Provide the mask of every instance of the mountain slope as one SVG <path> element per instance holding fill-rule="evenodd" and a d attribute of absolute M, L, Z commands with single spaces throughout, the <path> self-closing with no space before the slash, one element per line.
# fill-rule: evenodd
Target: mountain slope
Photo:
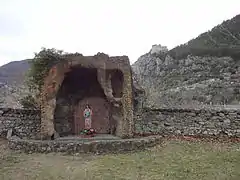
<path fill-rule="evenodd" d="M 147 106 L 166 107 L 186 106 L 187 107 L 207 105 L 232 104 L 239 104 L 240 100 L 240 95 L 239 91 L 240 83 L 240 20 L 240 15 L 239 15 L 230 20 L 226 21 L 215 27 L 210 31 L 202 34 L 196 38 L 183 45 L 178 46 L 169 51 L 163 50 L 162 46 L 153 46 L 150 52 L 140 57 L 133 65 L 133 70 L 136 75 L 141 86 L 146 90 L 147 98 Z M 159 52 L 155 50 L 159 48 Z"/>
<path fill-rule="evenodd" d="M 21 61 L 14 61 L 4 65 L 0 67 L 0 107 L 7 107 L 20 108 L 21 106 L 19 102 L 20 98 L 25 95 L 26 95 L 28 91 L 27 90 L 25 85 L 24 84 L 25 75 L 28 69 L 29 69 L 29 65 L 28 60 L 23 60 Z"/>
<path fill-rule="evenodd" d="M 203 33 L 196 38 L 189 41 L 186 44 L 180 45 L 174 48 L 168 52 L 173 58 L 178 59 L 186 58 L 189 54 L 196 56 L 208 55 L 221 57 L 224 56 L 230 56 L 234 58 L 239 58 L 240 56 L 240 47 L 239 49 L 240 43 L 240 15 L 238 15 L 229 20 L 223 21 L 223 23 L 216 26 L 210 31 Z"/>
<path fill-rule="evenodd" d="M 17 83 L 21 83 L 24 81 L 22 81 L 26 73 L 29 68 L 29 65 L 28 60 L 23 60 L 21 61 L 14 61 L 4 65 L 0 67 L 0 83 L 5 83 L 10 84 Z"/>

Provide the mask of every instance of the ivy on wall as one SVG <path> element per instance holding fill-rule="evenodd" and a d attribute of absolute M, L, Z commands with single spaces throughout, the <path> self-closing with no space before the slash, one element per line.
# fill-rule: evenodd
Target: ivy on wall
<path fill-rule="evenodd" d="M 53 48 L 51 49 L 42 48 L 42 49 L 39 53 L 35 53 L 35 57 L 31 60 L 30 61 L 30 68 L 27 74 L 27 83 L 30 90 L 34 90 L 40 92 L 42 87 L 44 83 L 44 79 L 47 75 L 52 66 L 63 60 L 64 60 L 63 53 L 63 51 L 61 50 L 57 50 Z"/>
<path fill-rule="evenodd" d="M 32 109 L 33 108 L 35 109 L 39 107 L 38 103 L 37 103 L 40 96 L 41 89 L 44 84 L 44 79 L 47 75 L 52 66 L 53 66 L 59 62 L 64 60 L 66 59 L 64 55 L 69 55 L 69 53 L 65 53 L 61 50 L 58 50 L 54 48 L 49 49 L 45 48 L 42 48 L 40 52 L 36 53 L 33 59 L 29 60 L 30 68 L 26 75 L 26 83 L 30 92 L 30 94 L 24 97 L 20 100 L 21 105 L 22 104 L 23 108 L 28 108 Z"/>

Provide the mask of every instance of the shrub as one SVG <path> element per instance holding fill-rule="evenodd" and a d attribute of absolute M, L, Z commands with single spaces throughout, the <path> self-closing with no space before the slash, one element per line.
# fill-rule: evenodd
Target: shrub
<path fill-rule="evenodd" d="M 26 96 L 21 99 L 20 100 L 20 104 L 24 107 L 22 108 L 31 109 L 36 109 L 40 108 L 38 106 L 38 104 L 35 98 L 31 95 L 28 95 Z"/>

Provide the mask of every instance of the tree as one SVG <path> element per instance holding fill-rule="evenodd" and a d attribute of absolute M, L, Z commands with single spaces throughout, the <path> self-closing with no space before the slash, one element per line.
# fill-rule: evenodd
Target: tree
<path fill-rule="evenodd" d="M 65 52 L 64 54 L 62 50 L 57 50 L 53 48 L 51 49 L 42 48 L 40 52 L 39 53 L 35 53 L 35 57 L 29 61 L 30 64 L 30 68 L 26 75 L 26 83 L 31 94 L 28 95 L 24 97 L 20 100 L 20 102 L 24 108 L 28 108 L 33 109 L 39 108 L 39 103 L 37 103 L 40 96 L 41 89 L 44 84 L 44 79 L 47 75 L 52 66 L 61 61 L 65 59 L 64 56 Z"/>
<path fill-rule="evenodd" d="M 57 50 L 53 48 L 51 49 L 42 48 L 42 49 L 39 53 L 35 53 L 35 57 L 31 60 L 30 61 L 30 69 L 28 73 L 27 74 L 27 83 L 30 90 L 37 91 L 37 93 L 39 93 L 44 83 L 44 79 L 47 75 L 48 71 L 50 70 L 52 66 L 59 62 L 59 61 L 64 60 L 63 53 L 63 51 L 61 50 Z"/>

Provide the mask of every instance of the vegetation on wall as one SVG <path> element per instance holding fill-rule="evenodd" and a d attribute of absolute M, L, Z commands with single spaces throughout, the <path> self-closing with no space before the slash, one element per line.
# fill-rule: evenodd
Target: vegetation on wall
<path fill-rule="evenodd" d="M 37 102 L 43 85 L 44 83 L 44 79 L 47 75 L 48 71 L 50 70 L 53 65 L 65 59 L 63 55 L 68 53 L 65 53 L 61 50 L 57 50 L 53 48 L 52 49 L 42 48 L 40 52 L 36 53 L 35 52 L 35 57 L 33 59 L 29 60 L 30 68 L 26 75 L 26 83 L 31 93 L 20 100 L 21 105 L 25 108 L 38 108 L 39 106 Z"/>
<path fill-rule="evenodd" d="M 238 15 L 233 18 L 229 20 L 223 22 L 222 24 L 218 25 L 211 30 L 200 35 L 196 38 L 191 40 L 185 44 L 183 44 L 174 48 L 168 52 L 172 57 L 176 59 L 180 59 L 184 58 L 188 55 L 199 56 L 215 56 L 220 57 L 225 56 L 229 56 L 235 59 L 239 59 L 240 57 L 240 15 Z"/>
<path fill-rule="evenodd" d="M 53 65 L 59 62 L 64 59 L 62 50 L 57 50 L 53 48 L 51 49 L 42 48 L 42 49 L 39 53 L 35 53 L 35 57 L 31 60 L 30 61 L 30 69 L 28 73 L 27 74 L 27 83 L 30 90 L 32 90 L 40 92 L 42 87 L 44 83 L 44 79 L 47 75 L 48 71 L 50 70 Z"/>
<path fill-rule="evenodd" d="M 28 96 L 24 96 L 24 97 L 20 99 L 20 104 L 24 107 L 22 108 L 31 109 L 38 109 L 38 104 L 35 97 L 32 95 L 26 95 Z"/>

